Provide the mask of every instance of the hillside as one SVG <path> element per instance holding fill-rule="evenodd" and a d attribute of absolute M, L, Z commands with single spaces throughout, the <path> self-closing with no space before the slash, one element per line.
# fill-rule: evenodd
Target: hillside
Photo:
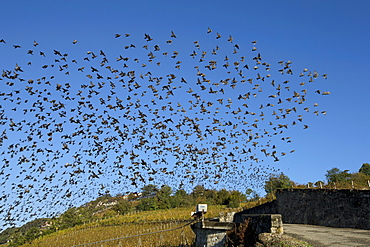
<path fill-rule="evenodd" d="M 198 185 L 189 193 L 181 189 L 174 192 L 170 186 L 164 185 L 159 188 L 155 185 L 151 184 L 143 187 L 141 193 L 133 193 L 126 195 L 119 194 L 115 196 L 107 194 L 78 207 L 72 207 L 53 218 L 42 218 L 31 221 L 20 227 L 8 228 L 0 233 L 0 245 L 14 247 L 23 245 L 28 246 L 71 246 L 79 244 L 118 238 L 112 242 L 112 246 L 117 246 L 120 242 L 135 244 L 131 241 L 164 243 L 164 239 L 171 240 L 171 244 L 178 245 L 193 241 L 194 236 L 188 226 L 174 231 L 170 231 L 159 234 L 159 241 L 157 234 L 152 235 L 148 233 L 181 227 L 191 221 L 190 214 L 198 203 L 208 203 L 210 211 L 206 217 L 216 217 L 223 211 L 242 207 L 246 209 L 273 199 L 277 189 L 290 188 L 331 189 L 346 188 L 351 189 L 359 187 L 363 189 L 369 182 L 369 174 L 362 171 L 369 166 L 365 163 L 358 173 L 350 173 L 334 168 L 327 173 L 328 183 L 319 181 L 315 184 L 311 183 L 304 185 L 297 184 L 282 173 L 271 176 L 269 180 L 265 182 L 266 198 L 262 198 L 253 190 L 247 189 L 245 194 L 239 191 L 222 189 L 221 190 L 207 189 L 203 185 Z M 129 238 L 121 239 L 128 236 L 145 234 L 149 236 Z M 110 242 L 105 244 L 109 246 Z"/>
<path fill-rule="evenodd" d="M 136 235 L 140 232 L 151 232 L 166 228 L 177 228 L 191 221 L 190 214 L 198 203 L 208 203 L 210 211 L 207 213 L 207 217 L 217 217 L 221 211 L 246 205 L 247 197 L 239 191 L 229 191 L 222 189 L 218 191 L 206 189 L 202 186 L 196 186 L 192 192 L 188 193 L 183 190 L 179 190 L 174 193 L 168 185 L 158 188 L 154 185 L 149 185 L 142 188 L 142 192 L 125 195 L 119 194 L 114 197 L 108 194 L 100 197 L 79 207 L 72 207 L 53 218 L 36 219 L 20 227 L 9 228 L 0 233 L 0 244 L 6 244 L 10 247 L 20 246 L 27 243 L 31 246 L 35 243 L 39 246 L 71 246 L 77 244 L 114 238 L 130 235 Z M 194 237 L 190 229 L 182 228 L 181 234 L 191 241 Z M 166 233 L 166 239 L 174 240 L 180 230 Z M 263 201 L 256 202 L 250 199 L 247 207 L 253 206 Z M 67 239 L 62 241 L 63 237 Z M 167 234 L 175 234 L 173 236 Z"/>
<path fill-rule="evenodd" d="M 123 215 L 119 215 L 112 217 L 108 217 L 88 223 L 76 226 L 72 228 L 57 231 L 51 234 L 39 238 L 21 246 L 28 247 L 34 246 L 45 247 L 56 247 L 71 246 L 114 239 L 118 239 L 104 242 L 104 246 L 140 246 L 140 242 L 144 246 L 158 246 L 157 244 L 164 246 L 178 246 L 182 244 L 186 245 L 191 244 L 194 240 L 195 236 L 187 224 L 191 222 L 190 212 L 194 210 L 193 206 L 187 208 L 177 208 L 164 210 L 133 212 Z M 221 212 L 230 211 L 224 206 L 209 206 L 208 217 L 217 217 Z M 130 236 L 139 235 L 146 234 L 139 237 L 123 238 Z M 89 246 L 101 246 L 101 242 L 100 243 L 88 245 Z M 160 231 L 177 228 L 177 230 L 161 232 Z M 147 234 L 152 232 L 160 232 L 155 234 Z"/>

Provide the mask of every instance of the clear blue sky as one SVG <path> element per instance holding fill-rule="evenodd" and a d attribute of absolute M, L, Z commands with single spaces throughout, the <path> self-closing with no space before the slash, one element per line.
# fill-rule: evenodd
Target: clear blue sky
<path fill-rule="evenodd" d="M 293 142 L 281 148 L 288 151 L 294 148 L 295 152 L 280 158 L 279 162 L 266 161 L 258 165 L 264 167 L 271 165 L 288 175 L 295 182 L 302 183 L 324 181 L 326 171 L 334 167 L 356 173 L 363 163 L 370 162 L 369 138 L 370 105 L 367 100 L 370 89 L 370 76 L 368 72 L 370 61 L 370 19 L 368 14 L 370 10 L 370 2 L 365 0 L 351 3 L 347 1 L 241 1 L 62 1 L 10 1 L 6 0 L 1 2 L 0 29 L 0 38 L 5 40 L 6 44 L 0 43 L 0 61 L 1 69 L 12 69 L 17 62 L 26 68 L 27 58 L 26 51 L 33 48 L 32 43 L 36 40 L 43 51 L 50 52 L 54 49 L 69 53 L 79 59 L 86 55 L 86 51 L 97 51 L 101 49 L 113 56 L 119 54 L 114 49 L 120 41 L 123 47 L 131 42 L 143 42 L 144 33 L 150 34 L 156 42 L 168 40 L 172 30 L 176 33 L 179 52 L 183 49 L 188 53 L 195 50 L 192 41 L 203 40 L 202 47 L 214 47 L 206 33 L 208 27 L 212 28 L 212 35 L 221 34 L 225 41 L 230 34 L 234 37 L 234 42 L 239 44 L 249 51 L 253 40 L 259 41 L 256 46 L 263 57 L 274 69 L 279 68 L 278 61 L 291 61 L 296 79 L 303 68 L 323 74 L 328 74 L 327 80 L 320 79 L 320 89 L 331 92 L 330 96 L 321 96 L 317 98 L 318 110 L 327 112 L 326 116 L 316 116 L 312 113 L 315 109 L 310 101 L 310 113 L 303 121 L 310 127 L 306 129 L 298 128 L 290 129 L 287 133 Z M 125 33 L 131 34 L 129 43 L 123 37 Z M 113 38 L 116 33 L 123 35 L 118 39 Z M 21 45 L 21 49 L 14 49 L 12 45 Z M 72 81 L 83 80 L 76 76 Z M 78 44 L 71 44 L 76 39 Z M 253 57 L 250 52 L 247 58 Z M 109 185 L 109 177 L 105 183 Z"/>

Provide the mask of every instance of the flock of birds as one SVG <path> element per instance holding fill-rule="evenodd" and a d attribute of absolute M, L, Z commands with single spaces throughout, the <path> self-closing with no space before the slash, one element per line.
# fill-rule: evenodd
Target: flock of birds
<path fill-rule="evenodd" d="M 11 44 L 0 37 L 0 54 L 7 52 L 14 55 L 5 57 L 1 54 L 0 99 L 0 141 L 1 163 L 0 172 L 1 192 L 0 216 L 5 226 L 47 213 L 55 212 L 58 207 L 74 206 L 100 194 L 116 192 L 127 193 L 150 183 L 167 184 L 179 188 L 191 188 L 198 184 L 246 186 L 260 184 L 276 169 L 272 164 L 293 151 L 289 146 L 292 141 L 286 133 L 291 128 L 308 129 L 304 119 L 305 114 L 326 115 L 315 100 L 317 96 L 331 94 L 318 88 L 317 79 L 326 79 L 328 75 L 305 69 L 293 72 L 292 61 L 280 61 L 271 64 L 264 60 L 257 48 L 257 40 L 246 46 L 236 43 L 232 36 L 223 37 L 209 28 L 203 42 L 199 40 L 190 44 L 190 51 L 183 50 L 186 46 L 181 43 L 176 46 L 178 36 L 173 32 L 169 33 L 167 41 L 157 41 L 148 34 L 136 44 L 131 43 L 131 34 L 114 34 L 110 39 L 119 47 L 111 50 L 84 51 L 77 40 L 71 40 L 71 54 L 58 49 L 45 50 L 41 41 L 23 45 Z"/>

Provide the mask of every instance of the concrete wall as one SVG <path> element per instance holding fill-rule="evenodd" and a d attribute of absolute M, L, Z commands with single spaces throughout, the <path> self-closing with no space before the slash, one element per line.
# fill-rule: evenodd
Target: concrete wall
<path fill-rule="evenodd" d="M 225 246 L 226 238 L 226 232 L 229 230 L 233 229 L 233 228 L 235 224 L 231 222 L 227 222 L 205 221 L 201 221 L 203 222 L 198 222 L 191 225 L 191 227 L 193 231 L 196 235 L 195 246 L 198 247 L 223 247 Z"/>
<path fill-rule="evenodd" d="M 336 227 L 367 229 L 370 230 L 370 190 L 344 190 L 310 189 L 288 189 L 286 190 L 279 190 L 276 195 L 277 199 L 275 201 L 250 209 L 245 210 L 235 215 L 235 218 L 239 217 L 238 214 L 275 214 L 277 213 L 282 215 L 282 221 L 285 223 L 306 224 Z"/>

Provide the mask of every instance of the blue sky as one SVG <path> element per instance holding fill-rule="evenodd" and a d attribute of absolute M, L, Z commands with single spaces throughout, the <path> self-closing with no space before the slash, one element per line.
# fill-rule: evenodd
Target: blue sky
<path fill-rule="evenodd" d="M 178 1 L 22 1 L 2 1 L 2 13 L 0 17 L 0 39 L 4 39 L 7 43 L 0 47 L 0 61 L 1 69 L 14 67 L 16 63 L 27 63 L 26 50 L 33 48 L 32 43 L 36 40 L 43 51 L 50 52 L 54 49 L 60 50 L 80 59 L 86 55 L 86 51 L 98 51 L 102 49 L 113 56 L 119 54 L 115 49 L 120 46 L 143 43 L 144 33 L 150 34 L 154 41 L 164 46 L 173 30 L 177 37 L 173 45 L 180 53 L 183 49 L 188 53 L 194 50 L 194 41 L 199 40 L 202 46 L 210 48 L 216 44 L 214 37 L 217 31 L 223 36 L 224 41 L 231 34 L 235 42 L 250 52 L 254 40 L 258 41 L 257 46 L 264 60 L 269 62 L 275 71 L 279 68 L 278 61 L 291 61 L 296 80 L 303 67 L 321 74 L 329 74 L 326 81 L 321 76 L 319 89 L 332 92 L 329 96 L 313 96 L 311 104 L 318 102 L 320 111 L 326 110 L 327 116 L 311 114 L 304 118 L 309 128 L 304 130 L 300 128 L 289 129 L 288 134 L 293 143 L 281 145 L 284 151 L 295 150 L 295 152 L 280 158 L 279 162 L 266 161 L 255 167 L 273 166 L 286 174 L 295 182 L 302 183 L 324 181 L 326 171 L 334 167 L 356 173 L 363 163 L 370 162 L 369 142 L 370 138 L 369 123 L 370 104 L 367 103 L 370 90 L 370 76 L 367 72 L 370 60 L 370 33 L 369 29 L 370 21 L 368 15 L 370 8 L 370 1 L 357 1 L 353 3 L 346 1 Z M 117 34 L 131 34 L 128 39 L 113 37 Z M 16 44 L 21 45 L 22 49 L 15 49 L 11 46 Z M 207 36 L 208 26 L 214 31 Z M 247 58 L 251 58 L 256 53 L 247 53 Z M 182 72 L 187 74 L 185 61 Z M 108 178 L 101 183 L 109 185 Z M 83 80 L 76 75 L 74 81 Z M 43 73 L 43 71 L 33 71 L 29 73 Z M 137 57 L 146 57 L 138 53 Z M 76 39 L 79 43 L 71 44 Z M 130 56 L 137 56 L 133 51 Z"/>

